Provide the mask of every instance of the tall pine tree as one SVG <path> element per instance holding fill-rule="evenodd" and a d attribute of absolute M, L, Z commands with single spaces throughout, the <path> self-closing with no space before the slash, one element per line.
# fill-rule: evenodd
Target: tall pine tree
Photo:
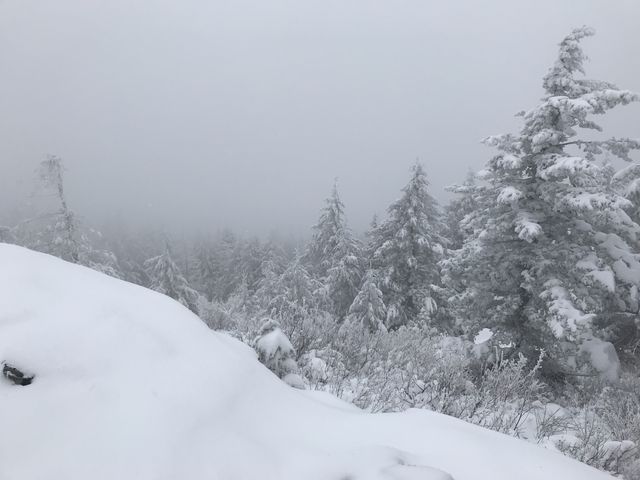
<path fill-rule="evenodd" d="M 304 259 L 312 274 L 325 284 L 330 304 L 327 308 L 340 320 L 344 319 L 352 302 L 358 291 L 362 277 L 362 247 L 347 226 L 344 216 L 344 206 L 339 196 L 335 183 L 331 195 L 327 200 L 318 222 L 314 227 L 314 235 L 308 246 Z"/>
<path fill-rule="evenodd" d="M 45 252 L 71 262 L 80 264 L 118 278 L 122 275 L 116 256 L 106 246 L 100 232 L 82 225 L 68 204 L 64 176 L 65 167 L 61 158 L 53 155 L 49 155 L 41 162 L 37 171 L 38 179 L 36 200 L 45 200 L 39 206 L 43 211 L 20 223 L 14 230 L 17 234 L 19 243 L 33 249 Z"/>
<path fill-rule="evenodd" d="M 402 197 L 388 208 L 388 219 L 376 227 L 370 235 L 372 243 L 370 250 L 372 254 L 371 265 L 377 272 L 387 309 L 386 327 L 392 329 L 416 320 L 421 313 L 428 314 L 433 313 L 433 286 L 440 284 L 440 279 L 438 263 L 441 257 L 443 240 L 439 233 L 440 216 L 436 202 L 428 192 L 428 182 L 423 167 L 417 162 L 412 168 L 412 175 L 408 184 L 404 187 Z"/>
<path fill-rule="evenodd" d="M 361 288 L 349 309 L 348 317 L 346 322 L 366 328 L 371 332 L 380 331 L 386 331 L 385 323 L 386 317 L 386 307 L 384 303 L 382 293 L 378 287 L 375 272 L 368 270 L 366 274 Z"/>
<path fill-rule="evenodd" d="M 545 95 L 540 105 L 522 114 L 524 124 L 519 133 L 489 137 L 486 142 L 500 151 L 489 161 L 483 176 L 486 183 L 476 189 L 478 208 L 467 223 L 474 232 L 451 259 L 445 262 L 446 279 L 458 311 L 471 335 L 486 326 L 512 341 L 516 349 L 535 359 L 540 349 L 548 350 L 547 373 L 568 372 L 591 362 L 602 370 L 596 350 L 606 351 L 612 365 L 616 363 L 605 331 L 614 313 L 625 313 L 637 305 L 637 285 L 640 281 L 640 258 L 631 246 L 640 238 L 640 228 L 626 214 L 631 203 L 611 187 L 612 168 L 597 159 L 604 151 L 628 160 L 629 151 L 640 146 L 637 142 L 627 139 L 590 140 L 579 136 L 580 129 L 602 130 L 590 117 L 638 100 L 638 96 L 609 83 L 581 78 L 585 57 L 578 42 L 594 33 L 586 27 L 575 30 L 561 42 L 558 59 L 544 78 Z"/>
<path fill-rule="evenodd" d="M 444 216 L 444 225 L 445 235 L 448 241 L 447 248 L 453 250 L 462 248 L 465 238 L 472 232 L 467 223 L 469 217 L 478 207 L 474 194 L 476 185 L 475 173 L 469 172 L 464 183 L 448 189 L 459 196 L 454 199 L 445 207 Z"/>
<path fill-rule="evenodd" d="M 170 249 L 168 242 L 164 253 L 155 257 L 148 259 L 145 263 L 145 268 L 151 281 L 150 288 L 168 296 L 179 302 L 186 307 L 195 313 L 198 313 L 198 292 L 191 287 L 172 258 Z"/>

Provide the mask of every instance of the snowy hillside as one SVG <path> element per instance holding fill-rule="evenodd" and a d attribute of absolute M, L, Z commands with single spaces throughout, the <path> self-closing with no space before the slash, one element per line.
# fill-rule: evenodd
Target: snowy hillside
<path fill-rule="evenodd" d="M 146 479 L 357 480 L 394 479 L 415 480 L 528 479 L 597 480 L 611 477 L 561 455 L 445 416 L 418 409 L 396 414 L 367 414 L 324 394 L 302 391 L 288 387 L 257 361 L 253 351 L 230 337 L 210 331 L 194 314 L 168 297 L 64 261 L 4 243 L 0 247 L 0 360 L 36 377 L 28 386 L 15 385 L 5 378 L 0 378 L 0 480 Z"/>

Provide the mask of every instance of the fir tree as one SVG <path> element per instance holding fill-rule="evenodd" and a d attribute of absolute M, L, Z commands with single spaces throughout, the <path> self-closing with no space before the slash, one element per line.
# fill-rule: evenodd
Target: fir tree
<path fill-rule="evenodd" d="M 451 191 L 459 195 L 444 208 L 444 235 L 447 240 L 447 248 L 451 250 L 461 249 L 465 239 L 472 231 L 467 224 L 468 217 L 478 208 L 474 193 L 476 185 L 475 175 L 473 172 L 469 172 L 465 181 L 462 185 L 458 185 L 449 189 Z"/>
<path fill-rule="evenodd" d="M 82 225 L 68 204 L 66 194 L 64 176 L 65 169 L 62 159 L 50 154 L 45 160 L 41 162 L 37 171 L 39 197 L 44 200 L 44 211 L 22 222 L 14 229 L 21 238 L 20 243 L 30 248 L 48 253 L 71 262 L 80 264 L 118 278 L 122 275 L 116 256 L 105 245 L 100 232 Z"/>
<path fill-rule="evenodd" d="M 258 355 L 258 359 L 269 369 L 286 383 L 297 388 L 304 388 L 304 382 L 298 373 L 299 369 L 295 357 L 295 351 L 293 346 L 287 337 L 281 329 L 278 322 L 268 318 L 264 319 L 258 335 L 253 342 L 254 348 Z"/>
<path fill-rule="evenodd" d="M 298 256 L 275 281 L 274 285 L 264 283 L 264 288 L 269 290 L 269 296 L 268 311 L 277 316 L 282 316 L 295 318 L 299 316 L 303 317 L 311 311 L 318 308 L 323 301 L 322 293 L 323 289 L 321 283 L 313 278 L 305 268 Z M 260 292 L 258 296 L 266 296 L 265 293 Z"/>
<path fill-rule="evenodd" d="M 196 280 L 195 284 L 204 295 L 210 301 L 216 298 L 218 277 L 219 277 L 221 268 L 214 255 L 213 242 L 208 236 L 197 240 L 195 247 L 194 259 L 195 265 L 194 273 Z"/>
<path fill-rule="evenodd" d="M 344 216 L 344 206 L 338 195 L 337 185 L 334 184 L 331 196 L 327 200 L 318 222 L 314 227 L 314 235 L 307 249 L 305 260 L 313 274 L 325 284 L 330 305 L 327 308 L 341 321 L 345 317 L 361 283 L 362 275 L 362 249 L 360 244 L 354 237 L 346 224 Z"/>
<path fill-rule="evenodd" d="M 627 211 L 633 222 L 640 224 L 640 163 L 633 163 L 616 172 L 611 179 L 613 188 L 627 199 L 631 204 Z"/>
<path fill-rule="evenodd" d="M 225 229 L 221 234 L 214 250 L 214 263 L 217 267 L 219 273 L 216 284 L 216 290 L 215 297 L 222 301 L 226 301 L 240 283 L 243 277 L 241 270 L 240 254 L 241 248 L 239 240 L 231 230 Z"/>
<path fill-rule="evenodd" d="M 612 168 L 597 161 L 600 153 L 607 152 L 628 160 L 629 151 L 640 146 L 630 139 L 588 140 L 578 137 L 578 129 L 601 129 L 590 117 L 638 100 L 638 96 L 608 83 L 580 78 L 585 58 L 578 42 L 593 33 L 589 28 L 575 30 L 560 43 L 559 57 L 542 82 L 546 93 L 540 105 L 522 114 L 524 125 L 519 133 L 491 137 L 485 141 L 500 152 L 489 161 L 483 176 L 486 184 L 476 189 L 478 208 L 467 222 L 473 233 L 451 259 L 445 262 L 446 280 L 470 335 L 487 326 L 512 340 L 517 350 L 535 359 L 540 349 L 549 350 L 547 371 L 571 371 L 580 355 L 589 359 L 592 353 L 589 345 L 598 345 L 596 323 L 610 324 L 610 312 L 627 311 L 638 301 L 633 298 L 640 280 L 640 259 L 630 246 L 640 235 L 639 226 L 624 212 L 631 204 L 611 187 Z"/>
<path fill-rule="evenodd" d="M 12 228 L 5 226 L 0 225 L 0 243 L 16 243 L 16 239 Z"/>
<path fill-rule="evenodd" d="M 293 344 L 297 355 L 301 355 L 310 349 L 323 343 L 328 332 L 324 326 L 325 320 L 328 315 L 322 307 L 327 303 L 326 293 L 323 284 L 314 278 L 303 265 L 300 256 L 296 257 L 279 277 L 269 272 L 257 293 L 257 297 L 267 304 L 265 310 L 270 317 L 279 322 L 287 336 Z"/>
<path fill-rule="evenodd" d="M 255 292 L 263 275 L 262 268 L 263 262 L 268 253 L 266 249 L 256 237 L 242 243 L 242 252 L 240 260 L 240 269 L 242 277 L 242 283 L 245 283 L 248 291 Z"/>
<path fill-rule="evenodd" d="M 318 278 L 326 278 L 329 269 L 333 266 L 335 253 L 341 238 L 344 234 L 345 229 L 344 210 L 344 205 L 340 199 L 337 188 L 337 184 L 334 184 L 331 195 L 326 201 L 326 205 L 323 209 L 318 222 L 313 228 L 314 233 L 312 239 L 308 245 L 304 258 L 304 262 L 308 265 L 311 272 Z"/>
<path fill-rule="evenodd" d="M 376 283 L 375 273 L 370 269 L 366 274 L 361 288 L 350 307 L 346 321 L 366 328 L 371 332 L 380 331 L 387 331 L 384 323 L 386 319 L 386 308 L 383 299 L 382 293 Z"/>
<path fill-rule="evenodd" d="M 151 281 L 150 288 L 174 299 L 195 313 L 198 313 L 198 299 L 199 295 L 197 291 L 190 287 L 187 281 L 172 258 L 169 245 L 167 244 L 165 252 L 155 257 L 148 259 L 145 263 L 145 268 Z"/>
<path fill-rule="evenodd" d="M 377 271 L 387 310 L 386 328 L 396 328 L 416 319 L 423 309 L 432 307 L 432 285 L 439 285 L 439 272 L 438 265 L 442 252 L 442 239 L 439 233 L 439 214 L 436 202 L 428 192 L 428 184 L 425 173 L 421 165 L 417 163 L 412 169 L 412 177 L 403 190 L 403 196 L 388 208 L 389 217 L 371 233 L 372 243 L 372 266 Z"/>
<path fill-rule="evenodd" d="M 58 205 L 53 213 L 46 214 L 38 218 L 47 220 L 45 224 L 37 233 L 35 243 L 31 247 L 51 254 L 68 261 L 80 263 L 80 247 L 78 239 L 78 228 L 75 216 L 67 203 L 64 180 L 64 166 L 61 158 L 53 155 L 49 155 L 39 165 L 38 174 L 39 180 L 45 194 L 52 195 Z"/>

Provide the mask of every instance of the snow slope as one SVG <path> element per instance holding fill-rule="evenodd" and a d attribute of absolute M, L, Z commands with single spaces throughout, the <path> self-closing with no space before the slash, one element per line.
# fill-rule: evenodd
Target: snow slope
<path fill-rule="evenodd" d="M 168 297 L 23 248 L 0 244 L 0 359 L 37 375 L 30 386 L 17 386 L 0 377 L 0 480 L 126 480 L 197 479 L 303 480 L 411 480 L 530 479 L 597 480 L 611 477 L 556 453 L 428 411 L 413 410 L 398 414 L 367 414 L 328 395 L 291 389 L 258 363 L 252 350 L 229 337 L 209 330 L 196 316 Z"/>

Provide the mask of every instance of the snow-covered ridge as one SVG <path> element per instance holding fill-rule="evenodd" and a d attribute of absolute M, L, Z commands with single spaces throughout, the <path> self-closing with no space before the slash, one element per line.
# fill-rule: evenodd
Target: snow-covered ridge
<path fill-rule="evenodd" d="M 20 386 L 0 377 L 0 480 L 148 479 L 349 480 L 399 479 L 403 480 L 540 479 L 585 480 L 610 478 L 605 474 L 556 453 L 429 411 L 412 410 L 398 414 L 366 414 L 325 394 L 301 391 L 288 387 L 258 362 L 253 351 L 230 337 L 210 331 L 195 315 L 168 297 L 55 258 L 10 245 L 0 244 L 0 360 L 35 375 L 31 385 Z"/>

